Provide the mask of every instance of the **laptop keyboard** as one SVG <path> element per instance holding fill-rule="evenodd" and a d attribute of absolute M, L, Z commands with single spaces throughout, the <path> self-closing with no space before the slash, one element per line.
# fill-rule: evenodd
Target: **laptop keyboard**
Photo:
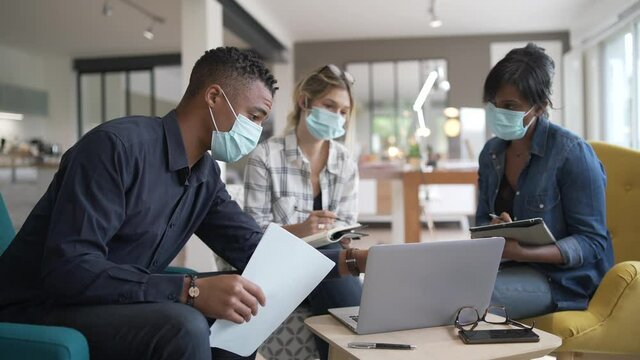
<path fill-rule="evenodd" d="M 357 315 L 353 315 L 348 317 L 357 323 L 358 321 L 359 316 Z"/>

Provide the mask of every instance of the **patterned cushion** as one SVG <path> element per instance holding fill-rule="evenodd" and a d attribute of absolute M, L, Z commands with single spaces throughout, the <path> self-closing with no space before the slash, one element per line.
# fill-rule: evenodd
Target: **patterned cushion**
<path fill-rule="evenodd" d="M 315 340 L 313 335 L 304 324 L 304 320 L 311 315 L 310 309 L 301 304 L 270 336 L 259 348 L 259 353 L 267 360 L 312 360 L 320 358 L 317 353 Z M 244 193 L 244 189 L 243 185 L 233 184 L 227 184 L 227 190 L 233 200 L 235 200 L 243 208 Z M 216 264 L 219 270 L 227 270 L 232 267 L 219 257 L 214 254 Z"/>
<path fill-rule="evenodd" d="M 294 311 L 269 337 L 259 348 L 259 353 L 267 360 L 311 360 L 319 358 L 316 348 L 315 340 L 313 335 L 305 325 L 303 320 L 312 315 L 310 309 L 303 304 L 298 307 Z"/>

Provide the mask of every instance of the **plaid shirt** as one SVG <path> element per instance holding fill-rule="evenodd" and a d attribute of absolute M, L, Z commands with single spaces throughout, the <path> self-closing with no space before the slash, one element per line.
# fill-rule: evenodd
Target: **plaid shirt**
<path fill-rule="evenodd" d="M 244 211 L 251 215 L 264 230 L 272 222 L 284 225 L 300 223 L 306 220 L 308 214 L 295 211 L 295 207 L 305 210 L 313 210 L 313 194 L 310 164 L 298 146 L 295 132 L 291 131 L 283 137 L 274 137 L 260 144 L 249 156 L 244 178 Z M 330 144 L 327 165 L 319 174 L 319 182 L 322 195 L 322 208 L 334 212 L 338 216 L 353 224 L 357 219 L 357 188 L 359 179 L 357 165 L 352 159 L 345 146 L 330 139 Z"/>

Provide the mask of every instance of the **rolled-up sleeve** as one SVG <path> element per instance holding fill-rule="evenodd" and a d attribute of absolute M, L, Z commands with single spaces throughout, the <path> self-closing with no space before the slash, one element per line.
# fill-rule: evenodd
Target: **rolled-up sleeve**
<path fill-rule="evenodd" d="M 582 250 L 578 241 L 575 237 L 569 236 L 564 238 L 557 241 L 556 245 L 559 249 L 563 258 L 564 262 L 563 266 L 569 268 L 578 267 L 582 266 L 583 262 Z"/>
<path fill-rule="evenodd" d="M 63 160 L 61 175 L 56 175 L 59 188 L 53 209 L 42 260 L 42 280 L 44 288 L 50 297 L 61 303 L 98 304 L 145 302 L 170 302 L 179 299 L 183 284 L 183 275 L 152 274 L 140 266 L 116 264 L 107 259 L 108 251 L 107 244 L 116 233 L 125 218 L 125 184 L 129 175 L 126 149 L 118 137 L 110 132 L 100 130 L 89 133 L 79 141 L 70 156 Z"/>

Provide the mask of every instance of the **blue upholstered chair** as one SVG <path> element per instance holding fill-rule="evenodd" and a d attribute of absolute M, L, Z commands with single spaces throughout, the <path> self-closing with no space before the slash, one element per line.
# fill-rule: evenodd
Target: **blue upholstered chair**
<path fill-rule="evenodd" d="M 21 360 L 25 359 L 38 360 L 89 360 L 89 351 L 87 341 L 81 333 L 74 329 L 61 327 L 6 323 L 0 323 L 0 357 L 4 360 Z M 5 251 L 15 236 L 15 232 L 2 196 L 0 194 L 0 256 Z"/>

